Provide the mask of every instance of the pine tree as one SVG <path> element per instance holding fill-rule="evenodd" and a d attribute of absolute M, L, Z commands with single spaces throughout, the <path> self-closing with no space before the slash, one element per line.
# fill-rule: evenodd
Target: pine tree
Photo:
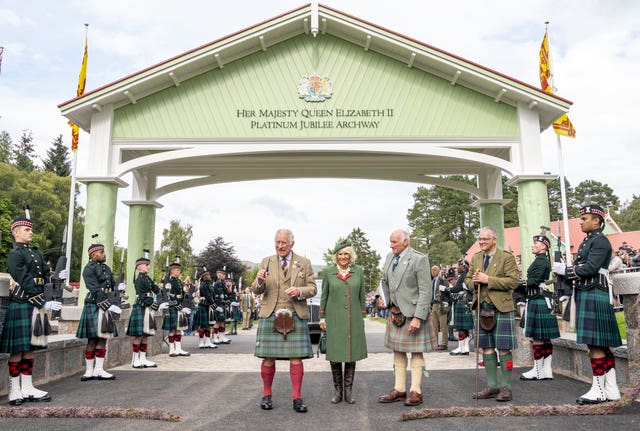
<path fill-rule="evenodd" d="M 12 163 L 12 155 L 13 153 L 12 148 L 13 146 L 11 138 L 7 131 L 2 131 L 0 134 L 0 163 Z"/>
<path fill-rule="evenodd" d="M 16 159 L 16 167 L 21 170 L 26 172 L 30 172 L 35 169 L 35 165 L 33 161 L 35 150 L 32 133 L 30 130 L 23 130 L 21 138 L 16 147 L 17 154 Z"/>
<path fill-rule="evenodd" d="M 236 279 L 244 273 L 247 268 L 242 264 L 235 254 L 234 247 L 228 243 L 221 237 L 217 237 L 210 241 L 206 248 L 196 257 L 196 264 L 198 268 L 206 267 L 211 273 L 213 277 L 216 269 L 225 268 L 228 275 Z"/>
<path fill-rule="evenodd" d="M 69 152 L 67 147 L 64 145 L 61 134 L 53 141 L 51 148 L 47 150 L 47 157 L 43 162 L 43 168 L 45 171 L 52 172 L 59 176 L 65 177 L 71 175 L 71 165 L 68 159 Z"/>

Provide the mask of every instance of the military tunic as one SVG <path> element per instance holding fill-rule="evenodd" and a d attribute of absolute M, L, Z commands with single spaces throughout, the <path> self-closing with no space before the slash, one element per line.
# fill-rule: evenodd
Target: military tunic
<path fill-rule="evenodd" d="M 42 255 L 38 250 L 25 243 L 15 243 L 7 258 L 7 267 L 12 278 L 20 286 L 13 289 L 6 315 L 4 327 L 0 341 L 0 353 L 14 354 L 44 348 L 44 347 L 31 345 L 31 324 L 34 306 L 28 299 L 44 294 L 44 285 L 50 276 L 51 272 Z M 45 303 L 43 297 L 41 303 Z"/>
<path fill-rule="evenodd" d="M 144 333 L 144 324 L 145 308 L 157 306 L 157 304 L 154 300 L 154 293 L 158 293 L 159 289 L 147 273 L 140 273 L 135 281 L 136 301 L 132 308 L 132 310 L 126 335 L 137 337 L 145 336 L 149 336 L 153 334 Z"/>
<path fill-rule="evenodd" d="M 527 294 L 527 305 L 525 319 L 525 336 L 539 340 L 547 340 L 560 337 L 556 315 L 551 314 L 553 307 L 550 301 L 550 295 L 543 287 L 550 274 L 551 266 L 549 259 L 546 254 L 537 254 L 534 260 L 527 270 L 527 278 L 526 282 Z"/>
<path fill-rule="evenodd" d="M 184 296 L 183 287 L 183 283 L 179 278 L 171 277 L 169 281 L 170 287 L 168 295 L 169 299 L 172 304 L 168 308 L 163 321 L 163 330 L 172 331 L 177 330 L 178 324 L 178 311 L 183 308 L 181 304 Z"/>
<path fill-rule="evenodd" d="M 599 271 L 608 269 L 613 247 L 600 229 L 588 233 L 579 247 L 574 266 L 567 268 L 567 278 L 574 281 L 575 290 L 577 342 L 591 346 L 606 347 L 619 347 L 622 343 L 613 307 L 610 303 L 607 277 Z"/>
<path fill-rule="evenodd" d="M 226 308 L 229 302 L 228 294 L 226 286 L 223 280 L 218 279 L 213 286 L 213 293 L 214 301 L 213 308 L 217 310 L 214 310 L 215 321 L 223 323 L 226 319 Z M 218 307 L 222 308 L 222 312 L 218 311 L 217 309 Z"/>
<path fill-rule="evenodd" d="M 193 325 L 194 329 L 199 329 L 203 330 L 210 327 L 210 307 L 214 304 L 213 289 L 211 281 L 200 280 L 200 299 L 194 319 Z"/>
<path fill-rule="evenodd" d="M 90 260 L 84 269 L 82 274 L 85 285 L 88 291 L 76 335 L 77 338 L 98 338 L 98 324 L 99 308 L 105 311 L 112 305 L 120 305 L 111 303 L 108 298 L 109 294 L 115 291 L 116 287 L 116 283 L 111 269 L 107 264 Z M 117 326 L 113 324 L 113 336 L 117 338 L 118 334 Z"/>

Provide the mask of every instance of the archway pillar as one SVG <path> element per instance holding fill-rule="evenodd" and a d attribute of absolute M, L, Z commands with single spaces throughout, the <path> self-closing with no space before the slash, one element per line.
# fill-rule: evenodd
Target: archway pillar
<path fill-rule="evenodd" d="M 89 261 L 89 258 L 86 252 L 91 244 L 96 241 L 91 235 L 98 234 L 97 241 L 105 246 L 107 263 L 110 267 L 113 257 L 115 221 L 118 188 L 128 186 L 128 184 L 118 178 L 107 177 L 95 178 L 88 178 L 78 180 L 86 185 L 87 191 L 86 209 L 81 272 Z M 78 298 L 78 305 L 83 307 L 86 294 L 86 287 L 81 276 L 80 290 Z"/>
<path fill-rule="evenodd" d="M 154 236 L 155 230 L 156 210 L 163 206 L 156 201 L 140 201 L 133 200 L 122 202 L 129 207 L 129 218 L 127 260 L 126 267 L 127 294 L 130 298 L 129 302 L 133 303 L 135 296 L 135 290 L 133 277 L 135 272 L 135 261 L 140 257 L 144 256 L 143 250 L 146 249 L 150 251 L 151 266 L 153 267 Z"/>
<path fill-rule="evenodd" d="M 521 255 L 521 261 L 523 274 L 526 274 L 526 270 L 533 260 L 535 256 L 530 252 L 530 248 L 532 241 L 532 237 L 541 233 L 541 226 L 550 227 L 550 217 L 547 184 L 556 177 L 552 175 L 521 175 L 516 176 L 509 180 L 508 186 L 517 186 L 518 190 L 518 216 L 520 231 Z"/>
<path fill-rule="evenodd" d="M 505 239 L 504 232 L 504 212 L 503 207 L 511 201 L 508 199 L 477 199 L 472 205 L 479 208 L 480 222 L 480 226 L 483 227 L 489 226 L 495 229 L 498 233 L 497 244 L 498 248 L 504 248 Z"/>

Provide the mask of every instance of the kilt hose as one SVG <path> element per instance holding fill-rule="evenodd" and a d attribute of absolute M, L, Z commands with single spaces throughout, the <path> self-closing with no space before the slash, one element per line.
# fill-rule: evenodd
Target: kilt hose
<path fill-rule="evenodd" d="M 193 322 L 193 326 L 194 330 L 203 329 L 211 326 L 209 322 L 209 310 L 210 310 L 209 306 L 202 305 L 198 305 L 194 318 Z"/>
<path fill-rule="evenodd" d="M 127 336 L 139 337 L 144 336 L 152 336 L 155 334 L 144 333 L 144 325 L 145 313 L 146 307 L 143 307 L 137 304 L 135 304 L 132 308 L 126 333 Z M 152 314 L 153 317 L 153 311 Z"/>
<path fill-rule="evenodd" d="M 76 334 L 76 338 L 83 339 L 99 338 L 98 335 L 98 321 L 99 309 L 96 304 L 89 303 L 85 303 Z M 114 328 L 113 337 L 117 337 L 118 335 L 117 327 L 114 323 L 113 328 Z"/>
<path fill-rule="evenodd" d="M 391 321 L 391 313 L 387 319 L 387 324 L 385 334 L 385 347 L 398 352 L 427 352 L 432 351 L 437 344 L 438 336 L 436 329 L 436 317 L 434 313 L 430 313 L 426 321 L 422 321 L 420 329 L 417 333 L 409 333 L 410 324 L 412 317 L 407 317 L 403 325 L 400 327 L 395 326 Z"/>
<path fill-rule="evenodd" d="M 31 325 L 34 306 L 27 302 L 21 303 L 10 301 L 8 307 L 1 339 L 0 340 L 0 353 L 14 354 L 28 351 L 44 349 L 45 347 L 31 345 Z"/>
<path fill-rule="evenodd" d="M 617 347 L 622 345 L 621 338 L 616 319 L 613 307 L 609 302 L 609 297 L 608 292 L 598 288 L 593 288 L 589 290 L 580 290 L 575 288 L 577 343 L 587 344 L 592 346 L 611 347 Z"/>
<path fill-rule="evenodd" d="M 453 309 L 453 323 L 452 327 L 456 330 L 470 330 L 474 328 L 473 314 L 469 306 L 464 302 L 459 303 L 455 303 Z"/>
<path fill-rule="evenodd" d="M 561 337 L 556 316 L 551 314 L 552 309 L 548 308 L 546 300 L 541 297 L 529 299 L 527 302 L 527 307 L 525 317 L 525 336 L 539 340 L 548 340 Z"/>
<path fill-rule="evenodd" d="M 287 335 L 286 341 L 281 333 L 274 332 L 273 325 L 275 318 L 275 313 L 273 313 L 267 318 L 260 318 L 256 338 L 256 345 L 255 356 L 262 358 L 274 358 L 278 359 L 301 358 L 309 358 L 313 357 L 313 351 L 308 329 L 308 324 L 306 319 L 301 319 L 294 313 L 293 318 L 295 325 L 295 330 Z"/>
<path fill-rule="evenodd" d="M 491 331 L 487 331 L 479 326 L 479 334 L 478 347 L 483 348 L 494 348 L 500 350 L 512 350 L 517 348 L 517 338 L 514 312 L 501 312 L 497 310 L 493 304 L 483 302 L 481 305 L 482 309 L 495 309 L 496 324 Z M 474 318 L 477 317 L 474 311 Z"/>
<path fill-rule="evenodd" d="M 170 331 L 176 331 L 178 324 L 178 309 L 172 306 L 169 306 L 166 311 L 168 313 L 164 317 L 162 327 L 163 330 Z"/>

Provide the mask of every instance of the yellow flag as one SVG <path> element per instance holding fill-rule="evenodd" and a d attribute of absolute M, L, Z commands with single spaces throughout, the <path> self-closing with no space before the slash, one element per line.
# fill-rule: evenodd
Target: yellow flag
<path fill-rule="evenodd" d="M 543 91 L 552 94 L 554 93 L 554 89 L 551 84 L 552 78 L 549 51 L 549 44 L 547 31 L 546 30 L 541 44 L 539 56 L 539 71 L 541 87 Z M 553 128 L 556 134 L 572 138 L 576 138 L 576 131 L 566 113 L 553 123 Z"/>
<path fill-rule="evenodd" d="M 87 36 L 85 32 L 85 38 L 84 49 L 81 67 L 79 75 L 76 97 L 82 96 L 84 94 L 86 82 L 87 65 L 88 57 L 88 49 Z M 72 128 L 72 134 L 71 149 L 74 153 L 78 148 L 79 136 L 79 126 L 74 123 L 70 122 L 69 123 Z M 86 23 L 85 26 L 89 26 Z"/>

